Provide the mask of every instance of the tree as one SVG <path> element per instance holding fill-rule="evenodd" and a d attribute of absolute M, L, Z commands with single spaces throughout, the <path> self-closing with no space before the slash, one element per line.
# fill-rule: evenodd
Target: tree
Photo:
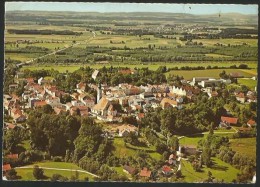
<path fill-rule="evenodd" d="M 33 175 L 37 180 L 45 178 L 44 177 L 44 171 L 41 167 L 40 169 L 38 165 L 35 165 L 33 169 Z"/>
<path fill-rule="evenodd" d="M 158 141 L 155 146 L 156 147 L 156 151 L 161 154 L 163 154 L 166 150 L 167 152 L 168 148 L 166 144 L 160 141 Z"/>
<path fill-rule="evenodd" d="M 179 140 L 176 136 L 172 136 L 169 141 L 168 143 L 168 147 L 170 147 L 170 149 L 175 151 L 178 150 L 179 146 Z"/>
<path fill-rule="evenodd" d="M 210 167 L 211 163 L 211 149 L 209 147 L 205 147 L 202 152 L 202 155 L 201 156 L 203 164 L 204 164 L 208 167 Z"/>
<path fill-rule="evenodd" d="M 6 176 L 8 180 L 14 180 L 18 178 L 17 175 L 17 174 L 16 170 L 12 168 L 11 170 L 7 171 L 7 172 Z"/>

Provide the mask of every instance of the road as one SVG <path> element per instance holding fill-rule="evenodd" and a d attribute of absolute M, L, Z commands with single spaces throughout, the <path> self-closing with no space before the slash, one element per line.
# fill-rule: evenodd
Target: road
<path fill-rule="evenodd" d="M 38 167 L 43 169 L 46 170 L 50 170 L 65 171 L 77 171 L 82 173 L 86 173 L 90 175 L 95 177 L 99 177 L 99 176 L 84 170 L 70 169 L 56 168 L 42 167 Z M 18 170 L 18 168 L 21 169 L 32 169 L 35 167 L 33 166 L 24 166 L 20 167 L 16 167 Z"/>
<path fill-rule="evenodd" d="M 56 54 L 58 52 L 64 51 L 65 50 L 69 48 L 77 46 L 77 45 L 85 43 L 86 44 L 97 35 L 94 33 L 93 32 L 93 36 L 86 40 L 85 40 L 81 43 L 79 42 L 68 46 L 58 50 L 52 52 L 48 54 L 46 54 L 42 56 L 32 59 L 22 63 L 18 64 L 18 66 L 23 66 L 21 65 L 29 64 L 39 59 L 41 59 L 48 56 Z"/>

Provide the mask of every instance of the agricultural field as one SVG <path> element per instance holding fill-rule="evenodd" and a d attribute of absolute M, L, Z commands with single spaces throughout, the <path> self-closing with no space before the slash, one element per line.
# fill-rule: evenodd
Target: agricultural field
<path fill-rule="evenodd" d="M 161 63 L 141 64 L 143 65 L 137 64 L 119 63 L 99 64 L 89 64 L 85 63 L 74 65 L 75 64 L 63 65 L 56 65 L 50 64 L 42 65 L 38 64 L 26 66 L 22 66 L 21 70 L 28 69 L 33 71 L 34 70 L 42 70 L 40 69 L 48 70 L 52 69 L 57 70 L 62 73 L 66 72 L 67 69 L 70 73 L 80 68 L 81 67 L 86 67 L 88 66 L 94 69 L 99 69 L 105 66 L 106 67 L 111 67 L 109 66 L 118 67 L 127 67 L 132 69 L 137 68 L 148 68 L 151 70 L 156 70 L 161 66 L 165 66 L 168 68 L 172 68 L 176 67 L 180 68 L 184 66 L 194 67 L 201 66 L 206 67 L 210 65 L 213 66 L 228 67 L 232 65 L 234 65 L 234 63 L 230 62 L 225 63 L 215 62 L 189 62 L 181 63 L 175 62 L 177 63 Z M 245 74 L 249 76 L 253 76 L 256 74 L 257 70 L 256 71 L 257 64 L 255 63 L 247 63 L 249 67 L 254 69 L 252 69 L 247 71 L 245 70 L 238 70 Z M 202 70 L 197 70 L 187 71 L 175 70 L 167 73 L 165 74 L 167 75 L 171 73 L 175 74 L 175 72 L 188 72 L 185 74 L 190 74 L 190 72 L 197 71 L 204 71 Z M 218 69 L 216 70 L 215 71 L 215 76 L 219 78 L 219 73 L 223 71 L 222 69 Z M 230 70 L 228 71 L 233 72 L 237 70 L 232 71 Z M 209 70 L 205 70 L 205 72 L 207 71 Z"/>
<path fill-rule="evenodd" d="M 183 76 L 185 80 L 190 80 L 194 77 L 206 77 L 219 78 L 219 74 L 224 70 L 225 70 L 227 74 L 236 72 L 241 74 L 242 76 L 247 77 L 251 77 L 255 76 L 256 68 L 255 71 L 250 72 L 246 72 L 241 69 L 210 69 L 208 70 L 174 70 L 166 73 L 166 75 L 172 74 L 174 75 Z"/>

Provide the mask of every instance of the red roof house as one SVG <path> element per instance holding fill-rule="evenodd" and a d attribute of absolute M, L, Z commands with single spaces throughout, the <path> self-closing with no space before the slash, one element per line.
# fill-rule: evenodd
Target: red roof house
<path fill-rule="evenodd" d="M 231 124 L 235 124 L 233 125 L 237 124 L 238 120 L 238 118 L 230 117 L 221 116 L 221 121 L 225 123 Z"/>
<path fill-rule="evenodd" d="M 150 178 L 151 174 L 151 171 L 149 170 L 145 167 L 144 166 L 143 170 L 141 170 L 139 175 L 142 177 L 145 177 Z"/>
<path fill-rule="evenodd" d="M 10 164 L 4 164 L 3 167 L 3 172 L 7 172 L 7 171 L 11 170 L 11 168 Z"/>

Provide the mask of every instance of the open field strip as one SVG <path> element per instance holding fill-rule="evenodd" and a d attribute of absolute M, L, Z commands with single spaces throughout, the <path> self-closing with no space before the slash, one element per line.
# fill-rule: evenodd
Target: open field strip
<path fill-rule="evenodd" d="M 244 76 L 245 77 L 250 77 L 254 76 L 254 74 L 247 72 L 242 71 L 242 69 L 209 69 L 205 70 L 173 70 L 169 72 L 166 73 L 166 77 L 167 76 L 170 74 L 182 76 L 187 80 L 191 80 L 194 77 L 208 77 L 219 78 L 219 74 L 224 70 L 225 70 L 227 74 L 237 72 Z"/>
<path fill-rule="evenodd" d="M 177 63 L 179 62 L 173 63 L 163 63 L 161 62 L 149 64 L 141 64 L 137 63 L 137 64 L 122 63 L 118 63 L 114 62 L 115 63 L 103 64 L 74 64 L 65 65 L 49 64 L 43 65 L 39 64 L 35 64 L 28 66 L 26 66 L 22 67 L 22 70 L 26 69 L 33 70 L 38 70 L 47 69 L 45 70 L 53 69 L 57 70 L 60 72 L 66 72 L 67 69 L 70 73 L 80 68 L 81 67 L 86 67 L 88 66 L 94 69 L 99 69 L 105 66 L 106 67 L 111 67 L 109 66 L 118 67 L 127 67 L 132 69 L 137 68 L 148 68 L 151 70 L 155 70 L 159 68 L 161 66 L 165 66 L 168 68 L 181 67 L 185 66 L 194 67 L 201 66 L 206 67 L 209 65 L 213 66 L 228 67 L 235 64 L 234 62 L 221 63 L 215 62 L 201 62 L 203 63 L 195 62 L 191 63 L 189 62 Z M 244 72 L 242 73 L 250 74 L 254 75 L 257 71 L 256 69 L 251 69 L 250 72 Z M 249 68 L 256 68 L 257 64 L 255 63 L 248 63 Z M 217 75 L 219 78 L 219 73 L 223 71 L 223 69 L 213 69 L 218 72 Z M 185 72 L 185 70 L 175 70 L 172 72 L 179 72 L 183 71 Z M 191 70 L 194 71 L 203 71 L 205 70 Z M 189 75 L 191 71 L 186 71 Z M 233 72 L 237 70 L 235 68 Z M 166 75 L 170 73 L 169 71 Z M 208 71 L 206 69 L 205 72 Z"/>

